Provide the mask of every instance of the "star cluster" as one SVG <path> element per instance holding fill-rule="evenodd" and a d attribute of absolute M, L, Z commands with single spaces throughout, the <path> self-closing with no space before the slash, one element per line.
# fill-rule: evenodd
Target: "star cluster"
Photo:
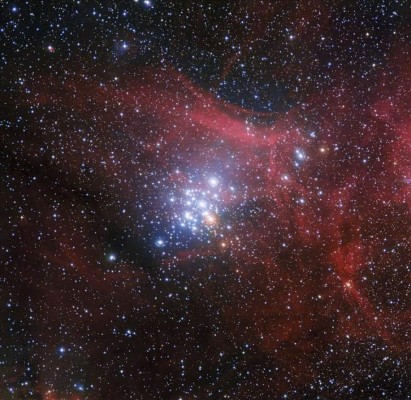
<path fill-rule="evenodd" d="M 3 203 L 0 221 L 1 254 L 0 295 L 0 398 L 57 400 L 142 399 L 176 400 L 207 399 L 408 399 L 410 395 L 411 132 L 410 4 L 406 1 L 189 1 L 134 0 L 113 2 L 57 1 L 6 1 L 1 4 L 1 168 L 0 195 Z"/>

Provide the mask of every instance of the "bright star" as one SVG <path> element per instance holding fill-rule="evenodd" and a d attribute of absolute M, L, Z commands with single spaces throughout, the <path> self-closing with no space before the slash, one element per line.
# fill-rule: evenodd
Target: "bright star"
<path fill-rule="evenodd" d="M 218 179 L 214 177 L 211 177 L 208 182 L 211 185 L 209 186 L 216 187 L 217 187 L 219 183 Z"/>
<path fill-rule="evenodd" d="M 166 244 L 165 243 L 163 239 L 158 239 L 156 242 L 156 246 L 158 247 L 162 247 Z"/>

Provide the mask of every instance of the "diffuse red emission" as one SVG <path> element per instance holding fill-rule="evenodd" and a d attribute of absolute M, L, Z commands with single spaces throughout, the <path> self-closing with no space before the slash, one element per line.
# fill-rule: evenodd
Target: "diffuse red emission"
<path fill-rule="evenodd" d="M 184 269 L 186 274 L 197 273 L 186 267 L 195 260 L 208 260 L 203 270 L 231 274 L 224 291 L 228 300 L 221 305 L 221 314 L 224 322 L 234 335 L 244 326 L 250 327 L 244 334 L 256 343 L 259 351 L 275 354 L 282 351 L 287 343 L 294 343 L 295 359 L 318 348 L 317 336 L 325 335 L 330 342 L 348 331 L 354 338 L 379 337 L 400 350 L 405 342 L 395 337 L 394 326 L 406 317 L 406 313 L 390 313 L 374 298 L 368 296 L 370 281 L 362 279 L 371 260 L 384 278 L 390 274 L 389 265 L 377 257 L 384 249 L 384 236 L 376 223 L 387 202 L 407 214 L 411 205 L 410 119 L 395 111 L 406 95 L 397 95 L 395 105 L 379 102 L 370 108 L 370 118 L 386 120 L 397 134 L 391 145 L 382 148 L 380 156 L 387 160 L 384 178 L 368 168 L 347 144 L 348 131 L 339 132 L 336 117 L 316 108 L 315 115 L 321 114 L 324 126 L 339 133 L 331 139 L 328 129 L 314 137 L 300 123 L 297 115 L 305 112 L 308 119 L 317 100 L 314 96 L 304 110 L 298 108 L 278 115 L 273 126 L 252 125 L 245 120 L 253 113 L 220 102 L 173 70 L 149 70 L 137 80 L 116 86 L 108 84 L 103 88 L 95 82 L 81 80 L 71 82 L 62 89 L 59 100 L 63 106 L 81 115 L 87 107 L 72 98 L 87 99 L 100 111 L 110 104 L 110 111 L 103 113 L 99 122 L 101 140 L 89 158 L 96 174 L 104 185 L 115 179 L 119 181 L 115 197 L 135 202 L 141 187 L 130 189 L 129 180 L 149 172 L 132 162 L 138 149 L 127 149 L 116 164 L 108 145 L 113 138 L 107 123 L 116 115 L 123 113 L 125 135 L 143 140 L 145 147 L 140 156 L 155 164 L 157 169 L 169 172 L 171 186 L 175 192 L 186 190 L 190 182 L 187 164 L 194 171 L 208 171 L 218 163 L 229 166 L 221 171 L 222 179 L 236 187 L 236 196 L 221 195 L 228 215 L 242 215 L 233 219 L 232 229 L 222 237 L 214 235 L 211 248 L 204 244 L 195 249 L 178 249 L 169 257 L 156 260 L 161 268 Z M 66 241 L 67 232 L 57 232 L 61 248 L 61 258 L 49 259 L 56 268 L 72 262 L 71 280 L 80 277 L 86 279 L 88 285 L 101 295 L 109 292 L 114 301 L 124 299 L 139 283 L 149 281 L 150 271 L 137 271 L 126 262 L 111 281 L 103 271 L 85 262 L 84 250 L 73 250 L 73 245 L 82 240 L 82 235 L 73 235 Z M 74 176 L 82 160 L 79 152 L 68 152 L 64 163 Z M 85 327 L 98 329 L 118 312 L 104 310 L 96 326 L 86 323 Z M 97 260 L 99 252 L 103 253 L 101 238 L 90 236 L 96 251 L 91 257 Z M 347 313 L 360 314 L 361 326 L 355 326 L 347 320 Z M 340 107 L 336 100 L 336 116 L 356 112 L 348 106 Z M 176 175 L 176 167 L 170 156 L 179 153 L 183 171 Z M 203 291 L 212 300 L 220 289 L 211 285 Z M 362 136 L 377 138 L 387 133 L 366 130 Z M 375 179 L 384 179 L 381 195 L 375 192 Z M 94 302 L 93 312 L 98 313 L 104 302 L 100 299 Z M 43 89 L 42 101 L 46 104 L 53 96 Z M 153 189 L 159 200 L 168 196 L 159 189 Z M 400 234 L 393 242 L 410 241 L 409 237 Z M 146 118 L 153 120 L 148 132 L 142 121 Z M 111 290 L 124 278 L 123 290 Z M 311 376 L 301 367 L 300 374 L 308 380 Z M 164 157 L 153 159 L 157 151 L 163 151 Z M 139 302 L 139 297 L 134 293 L 129 302 Z M 89 226 L 83 226 L 81 231 L 96 232 Z M 220 217 L 217 223 L 224 224 L 227 217 Z M 79 139 L 78 150 L 86 149 Z M 55 301 L 51 290 L 47 295 Z M 147 296 L 145 304 L 154 300 Z M 388 229 L 386 235 L 397 233 Z M 66 318 L 63 312 L 57 319 Z M 28 150 L 29 157 L 37 157 Z"/>

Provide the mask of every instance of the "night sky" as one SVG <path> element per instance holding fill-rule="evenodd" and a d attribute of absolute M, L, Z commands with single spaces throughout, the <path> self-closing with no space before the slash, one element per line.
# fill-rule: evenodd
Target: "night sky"
<path fill-rule="evenodd" d="M 0 399 L 73 400 L 177 400 L 378 399 L 411 399 L 411 3 L 407 1 L 253 0 L 223 1 L 134 0 L 122 1 L 16 1 L 0 3 L 0 69 L 1 91 L 0 130 Z"/>

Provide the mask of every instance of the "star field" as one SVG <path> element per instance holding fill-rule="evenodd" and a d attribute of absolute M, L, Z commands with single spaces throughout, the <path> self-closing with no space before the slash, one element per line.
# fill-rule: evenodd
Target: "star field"
<path fill-rule="evenodd" d="M 410 4 L 406 1 L 181 1 L 135 0 L 111 2 L 80 1 L 6 1 L 1 4 L 1 32 L 0 197 L 2 201 L 0 224 L 0 398 L 52 400 L 147 399 L 172 400 L 213 399 L 259 400 L 288 399 L 410 399 L 411 127 Z"/>

